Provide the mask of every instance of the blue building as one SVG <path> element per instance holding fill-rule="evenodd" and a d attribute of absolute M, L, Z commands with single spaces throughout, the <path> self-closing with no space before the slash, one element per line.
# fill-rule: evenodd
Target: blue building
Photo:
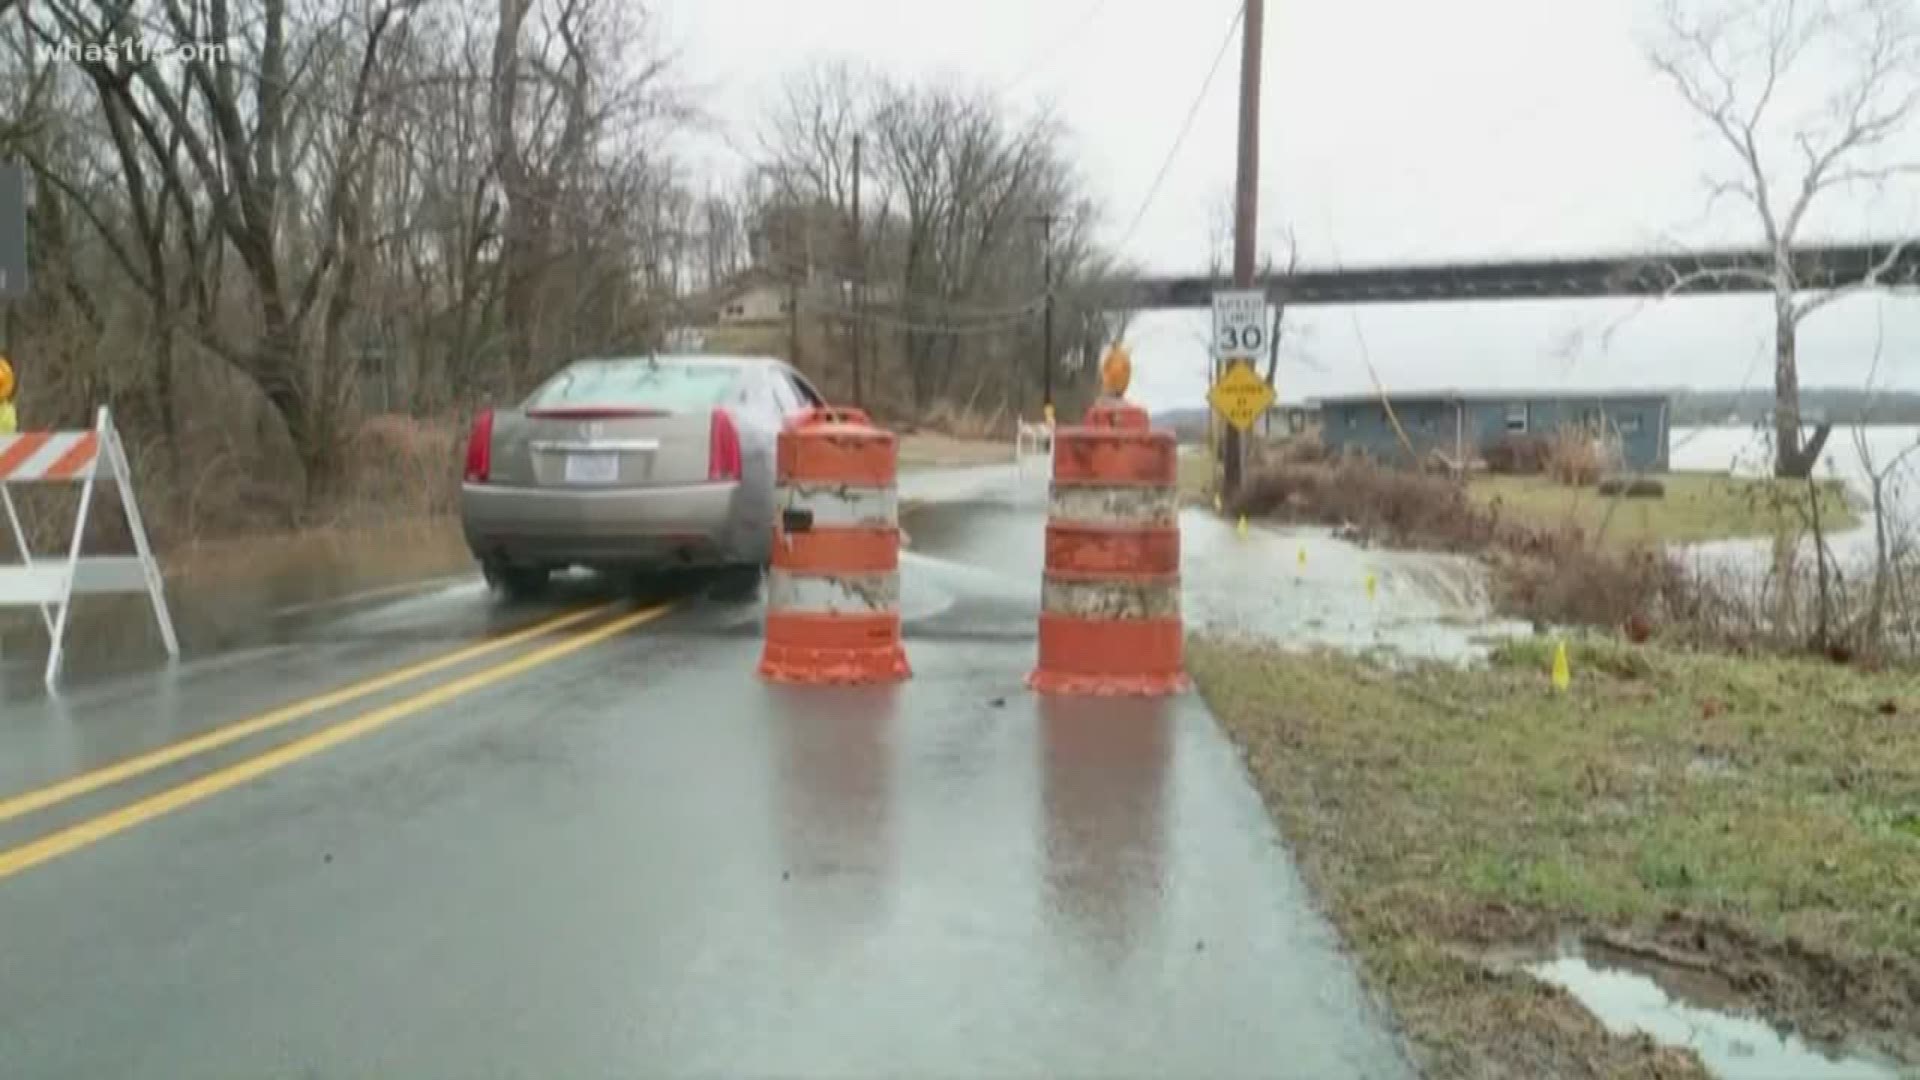
<path fill-rule="evenodd" d="M 1424 462 L 1437 453 L 1454 462 L 1471 461 L 1486 447 L 1509 435 L 1550 436 L 1560 428 L 1577 426 L 1614 435 L 1621 445 L 1624 469 L 1637 472 L 1667 471 L 1670 463 L 1670 398 L 1666 393 L 1651 391 L 1433 391 L 1429 392 L 1389 392 L 1385 399 L 1404 434 Z M 1384 462 L 1404 462 L 1407 455 L 1379 394 L 1323 398 L 1318 401 L 1322 441 L 1330 450 L 1362 453 Z"/>

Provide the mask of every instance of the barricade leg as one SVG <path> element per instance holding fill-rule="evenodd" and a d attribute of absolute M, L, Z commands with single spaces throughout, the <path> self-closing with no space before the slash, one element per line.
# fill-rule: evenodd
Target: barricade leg
<path fill-rule="evenodd" d="M 134 489 L 130 464 L 126 458 L 124 446 L 112 424 L 111 418 L 103 408 L 100 420 L 101 429 L 110 437 L 102 439 L 108 452 L 137 555 L 141 563 L 146 587 L 165 650 L 171 659 L 179 656 L 179 644 L 165 594 L 163 574 L 151 550 Z"/>
<path fill-rule="evenodd" d="M 13 538 L 23 566 L 31 568 L 34 562 L 12 495 L 11 488 L 4 483 L 0 483 L 0 501 L 4 501 L 4 507 L 8 517 Z M 52 635 L 54 628 L 54 616 L 49 605 L 43 603 L 38 605 L 45 629 Z"/>

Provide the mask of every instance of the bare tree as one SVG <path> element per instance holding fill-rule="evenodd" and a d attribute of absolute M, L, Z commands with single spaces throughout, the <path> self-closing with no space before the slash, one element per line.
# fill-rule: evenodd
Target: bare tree
<path fill-rule="evenodd" d="M 1880 184 L 1920 169 L 1898 155 L 1898 137 L 1907 131 L 1920 96 L 1920 43 L 1909 0 L 1665 0 L 1661 37 L 1651 50 L 1653 64 L 1728 153 L 1734 166 L 1712 182 L 1711 198 L 1734 198 L 1755 214 L 1772 261 L 1769 269 L 1708 268 L 1677 276 L 1674 292 L 1700 277 L 1744 278 L 1772 293 L 1775 319 L 1775 473 L 1805 478 L 1817 462 L 1831 429 L 1823 423 L 1803 446 L 1796 336 L 1804 319 L 1843 298 L 1876 286 L 1904 252 L 1897 244 L 1856 280 L 1814 292 L 1803 287 L 1792 254 L 1813 208 L 1824 192 Z"/>
<path fill-rule="evenodd" d="M 579 336 L 580 301 L 587 301 L 606 320 L 621 300 L 608 291 L 580 293 L 582 283 L 605 287 L 619 270 L 659 269 L 646 223 L 658 218 L 658 177 L 649 166 L 648 134 L 658 122 L 676 120 L 685 112 L 667 82 L 671 58 L 657 49 L 629 47 L 650 33 L 647 7 L 610 0 L 499 0 L 492 55 L 490 111 L 495 168 L 504 203 L 502 233 L 503 305 L 511 393 L 523 392 L 566 352 L 592 346 Z M 590 241 L 611 235 L 636 241 L 626 255 L 638 265 L 619 267 L 620 252 Z"/>
<path fill-rule="evenodd" d="M 1285 281 L 1290 281 L 1298 271 L 1299 256 L 1297 239 L 1292 228 L 1288 227 L 1285 240 L 1286 264 L 1282 276 L 1284 281 L 1277 285 L 1274 280 L 1273 265 L 1270 258 L 1263 275 L 1271 305 L 1271 321 L 1268 346 L 1269 350 L 1266 378 L 1267 385 L 1277 388 L 1276 380 L 1282 342 L 1287 301 Z"/>
<path fill-rule="evenodd" d="M 666 148 L 687 113 L 644 3 L 607 0 L 171 0 L 40 0 L 0 6 L 0 154 L 27 162 L 35 183 L 28 221 L 38 287 L 5 312 L 36 422 L 82 422 L 91 406 L 107 402 L 134 439 L 160 441 L 182 465 L 170 478 L 188 489 L 234 488 L 237 514 L 269 498 L 273 522 L 353 503 L 366 412 L 440 414 L 523 389 L 570 355 L 649 346 L 760 256 L 803 259 L 832 287 L 805 298 L 804 312 L 828 327 L 847 326 L 864 309 L 877 395 L 920 411 L 1013 405 L 1037 386 L 1043 260 L 1054 261 L 1058 387 L 1069 392 L 1082 359 L 1116 333 L 1089 206 L 1056 124 L 1015 115 L 977 92 L 826 67 L 796 78 L 751 172 L 722 182 L 684 170 Z M 861 252 L 851 250 L 852 140 L 862 138 Z M 758 243 L 784 215 L 801 226 L 785 253 Z M 871 303 L 856 309 L 841 284 L 864 265 Z M 1036 245 L 1035 213 L 1057 215 L 1049 253 Z M 223 46 L 170 57 L 164 46 L 191 42 Z M 137 37 L 160 49 L 113 46 Z"/>
<path fill-rule="evenodd" d="M 77 61 L 95 91 L 123 175 L 141 255 L 113 239 L 117 230 L 68 184 L 69 203 L 90 214 L 129 277 L 164 311 L 179 299 L 163 272 L 168 214 L 177 214 L 182 244 L 218 244 L 237 256 L 248 290 L 253 325 L 240 333 L 218 318 L 211 277 L 189 280 L 200 316 L 192 326 L 200 343 L 250 377 L 284 421 L 316 493 L 329 486 L 338 445 L 340 333 L 363 249 L 362 186 L 370 141 L 368 118 L 390 38 L 404 31 L 409 4 L 385 0 L 366 12 L 303 23 L 283 0 L 266 0 L 239 22 L 219 0 L 190 0 L 165 6 L 165 22 L 150 26 L 135 22 L 133 9 L 103 0 L 48 0 L 29 9 L 32 30 L 44 41 L 102 42 L 159 32 L 179 41 L 233 42 L 248 59 L 244 65 L 195 56 L 174 69 L 122 50 Z M 322 101 L 335 101 L 335 139 L 321 141 Z"/>
<path fill-rule="evenodd" d="M 697 257 L 695 203 L 658 137 L 681 116 L 642 7 L 617 0 L 506 0 L 506 45 L 501 44 L 500 0 L 189 0 L 130 5 L 119 0 L 37 0 L 0 13 L 0 153 L 26 161 L 35 179 L 29 225 L 41 288 L 8 310 L 11 331 L 32 363 L 33 408 L 75 422 L 104 401 L 136 437 L 157 437 L 175 456 L 213 453 L 254 461 L 291 450 L 309 501 L 332 497 L 359 410 L 440 411 L 527 382 L 561 352 L 595 350 L 640 340 L 655 321 L 649 297 L 687 289 Z M 218 43 L 169 58 L 167 45 Z"/>
<path fill-rule="evenodd" d="M 1062 388 L 1092 369 L 1083 360 L 1112 339 L 1110 271 L 1091 240 L 1098 216 L 1067 160 L 1063 130 L 1050 117 L 1018 118 L 991 96 L 946 83 L 887 80 L 844 64 L 830 63 L 800 70 L 787 80 L 760 133 L 758 172 L 769 194 L 755 215 L 754 257 L 762 270 L 788 283 L 796 307 L 849 337 L 857 319 L 886 353 L 875 358 L 882 397 L 901 399 L 921 418 L 940 411 L 1017 411 L 1036 400 L 1043 377 L 1031 358 L 1042 349 L 1041 318 L 1047 287 L 1042 268 L 1051 261 L 1056 320 L 1055 355 L 1043 358 Z M 860 226 L 853 229 L 854 144 L 862 139 Z M 856 306 L 850 298 L 856 279 L 874 302 Z M 797 317 L 789 337 L 800 340 Z"/>

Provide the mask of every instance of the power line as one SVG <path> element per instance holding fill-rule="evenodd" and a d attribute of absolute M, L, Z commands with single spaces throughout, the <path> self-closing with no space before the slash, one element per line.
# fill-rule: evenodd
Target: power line
<path fill-rule="evenodd" d="M 1074 39 L 1102 13 L 1112 0 L 1094 0 L 1080 16 L 1061 34 L 1048 41 L 1044 48 L 1037 50 L 1028 56 L 1013 76 L 995 88 L 993 92 L 996 96 L 1003 95 L 1024 83 L 1050 66 L 1065 45 Z"/>
<path fill-rule="evenodd" d="M 1028 316 L 1042 311 L 1045 303 L 1045 291 L 1036 292 L 1025 299 L 1008 298 L 1005 304 L 984 305 L 961 298 L 913 292 L 900 288 L 893 293 L 892 304 L 899 307 L 917 306 L 936 307 L 945 313 L 989 320 Z M 777 280 L 818 269 L 839 270 L 832 260 L 809 260 L 803 256 L 783 252 L 771 255 L 752 269 L 759 269 Z"/>
<path fill-rule="evenodd" d="M 904 332 L 956 336 L 1003 333 L 1030 324 L 1034 311 L 1026 311 L 999 319 L 974 322 L 930 323 L 869 311 L 865 320 L 872 325 Z M 859 318 L 858 312 L 841 307 L 819 306 L 804 298 L 800 306 L 808 314 L 820 317 L 848 320 Z"/>
<path fill-rule="evenodd" d="M 1234 39 L 1245 13 L 1244 1 L 1230 21 L 1226 33 L 1196 96 L 1156 176 L 1116 250 L 1123 251 L 1143 221 L 1193 125 Z"/>

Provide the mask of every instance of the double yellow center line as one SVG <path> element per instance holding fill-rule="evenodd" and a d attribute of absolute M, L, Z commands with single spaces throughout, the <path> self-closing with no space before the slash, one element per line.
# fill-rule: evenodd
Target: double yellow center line
<path fill-rule="evenodd" d="M 1 880 L 247 782 L 428 709 L 581 650 L 666 614 L 671 605 L 660 605 L 625 614 L 593 628 L 341 722 L 242 761 L 0 853 Z M 291 724 L 434 673 L 469 662 L 607 613 L 615 605 L 605 604 L 552 618 L 373 678 L 283 706 L 257 716 L 31 791 L 0 800 L 0 823 L 74 799 L 271 730 Z"/>

